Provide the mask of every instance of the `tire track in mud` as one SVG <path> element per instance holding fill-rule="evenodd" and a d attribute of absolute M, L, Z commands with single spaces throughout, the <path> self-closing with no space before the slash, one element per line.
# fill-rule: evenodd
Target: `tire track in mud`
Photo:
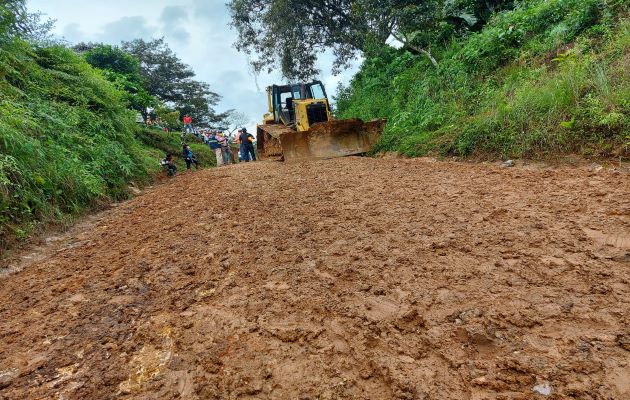
<path fill-rule="evenodd" d="M 530 169 L 427 161 L 348 158 L 300 164 L 252 163 L 182 175 L 100 215 L 91 226 L 75 234 L 72 246 L 63 248 L 0 280 L 0 398 L 158 398 L 223 399 L 250 398 L 465 399 L 534 398 L 534 388 L 551 388 L 550 398 L 628 398 L 630 392 L 630 258 L 627 240 L 630 230 L 630 180 L 627 173 L 574 168 Z"/>

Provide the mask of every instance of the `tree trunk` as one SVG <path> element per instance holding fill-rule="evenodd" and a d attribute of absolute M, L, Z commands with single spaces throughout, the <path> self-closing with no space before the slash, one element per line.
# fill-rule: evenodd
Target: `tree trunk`
<path fill-rule="evenodd" d="M 412 45 L 406 44 L 404 44 L 404 48 L 406 48 L 417 54 L 422 54 L 426 56 L 431 62 L 435 67 L 439 66 L 437 61 L 428 50 L 423 49 Z"/>

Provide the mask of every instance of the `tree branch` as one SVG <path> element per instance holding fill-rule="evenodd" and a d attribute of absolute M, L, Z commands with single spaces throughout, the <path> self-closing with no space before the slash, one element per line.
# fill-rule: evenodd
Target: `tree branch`
<path fill-rule="evenodd" d="M 398 35 L 392 30 L 391 34 L 394 38 L 403 44 L 403 47 L 416 53 L 425 55 L 436 68 L 438 64 L 437 61 L 428 50 L 418 47 L 409 43 L 405 38 Z"/>

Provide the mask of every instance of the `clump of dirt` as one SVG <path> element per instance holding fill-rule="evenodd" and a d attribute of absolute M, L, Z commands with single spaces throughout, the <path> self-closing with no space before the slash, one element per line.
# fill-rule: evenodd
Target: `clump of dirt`
<path fill-rule="evenodd" d="M 630 398 L 630 180 L 627 174 L 583 168 L 528 169 L 412 160 L 346 158 L 300 164 L 254 163 L 184 174 L 98 216 L 90 226 L 70 234 L 61 247 L 46 253 L 2 278 L 0 289 L 0 399 L 43 398 L 335 399 L 431 399 Z"/>

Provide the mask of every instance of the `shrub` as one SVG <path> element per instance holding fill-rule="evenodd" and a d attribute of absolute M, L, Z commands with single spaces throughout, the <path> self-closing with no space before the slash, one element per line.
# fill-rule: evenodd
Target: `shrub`
<path fill-rule="evenodd" d="M 4 37 L 0 42 L 0 163 L 0 247 L 5 246 L 8 240 L 27 236 L 36 227 L 38 222 L 57 220 L 65 215 L 75 213 L 103 201 L 124 199 L 129 195 L 128 188 L 130 184 L 147 182 L 158 169 L 158 158 L 164 155 L 141 139 L 145 137 L 135 122 L 136 113 L 127 109 L 126 94 L 104 78 L 103 72 L 92 67 L 81 57 L 63 46 L 37 48 L 20 39 Z M 196 147 L 201 159 L 210 165 L 209 151 Z"/>
<path fill-rule="evenodd" d="M 441 50 L 433 49 L 440 62 L 436 69 L 422 57 L 415 57 L 402 50 L 387 49 L 367 60 L 349 86 L 340 90 L 337 108 L 338 117 L 388 118 L 388 125 L 374 151 L 396 151 L 413 157 L 430 153 L 467 156 L 476 154 L 495 157 L 544 156 L 559 152 L 578 152 L 594 155 L 593 148 L 605 155 L 624 141 L 630 126 L 629 28 L 627 3 L 598 0 L 538 0 L 519 3 L 514 9 L 496 14 L 484 28 L 477 32 L 453 41 Z"/>

